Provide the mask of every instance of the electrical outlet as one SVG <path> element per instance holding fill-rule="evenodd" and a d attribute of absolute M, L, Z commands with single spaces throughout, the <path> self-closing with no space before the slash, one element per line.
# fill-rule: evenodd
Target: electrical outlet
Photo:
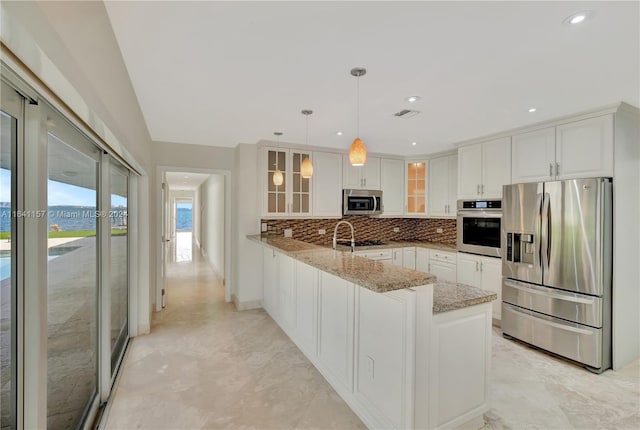
<path fill-rule="evenodd" d="M 318 232 L 319 235 L 324 235 L 326 234 L 326 230 L 324 229 L 319 229 Z"/>
<path fill-rule="evenodd" d="M 266 232 L 268 231 L 268 227 L 267 223 L 261 223 L 261 232 Z"/>
<path fill-rule="evenodd" d="M 285 229 L 284 232 L 284 237 L 292 237 L 292 231 L 293 233 L 292 229 Z"/>
<path fill-rule="evenodd" d="M 401 230 L 397 227 L 395 227 L 394 229 L 393 227 L 393 232 L 395 233 L 399 233 L 400 231 Z"/>
<path fill-rule="evenodd" d="M 437 227 L 436 232 L 441 234 L 442 232 L 443 234 L 443 228 L 438 228 Z"/>

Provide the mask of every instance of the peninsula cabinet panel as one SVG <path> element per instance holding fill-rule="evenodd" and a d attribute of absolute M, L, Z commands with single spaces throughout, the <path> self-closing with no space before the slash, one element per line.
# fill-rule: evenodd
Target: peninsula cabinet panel
<path fill-rule="evenodd" d="M 319 299 L 320 303 L 319 332 L 319 352 L 318 356 L 323 369 L 329 372 L 329 377 L 334 381 L 340 384 L 350 391 L 353 391 L 354 323 L 354 284 L 327 273 L 320 272 L 320 290 Z"/>
<path fill-rule="evenodd" d="M 403 400 L 407 391 L 412 389 L 412 379 L 407 371 L 413 367 L 414 351 L 407 341 L 415 336 L 414 327 L 415 291 L 401 290 L 383 294 L 374 292 L 362 287 L 357 287 L 357 331 L 356 382 L 354 391 L 358 399 L 367 406 L 370 413 L 375 415 L 382 428 L 406 429 L 411 427 L 413 419 L 411 403 Z"/>
<path fill-rule="evenodd" d="M 307 355 L 316 356 L 317 352 L 317 319 L 318 315 L 317 308 L 318 276 L 318 270 L 306 264 L 296 261 L 296 337 L 297 342 Z"/>
<path fill-rule="evenodd" d="M 342 155 L 334 153 L 313 152 L 314 175 L 312 196 L 313 202 L 313 215 L 325 217 L 342 217 Z"/>
<path fill-rule="evenodd" d="M 555 171 L 555 144 L 556 136 L 555 127 L 549 128 L 521 134 L 512 137 L 512 183 L 537 182 L 553 180 Z"/>
<path fill-rule="evenodd" d="M 280 253 L 277 258 L 277 268 L 278 314 L 280 320 L 280 324 L 290 335 L 295 328 L 296 318 L 296 305 L 295 288 L 296 284 L 295 275 L 295 261 L 291 258 Z"/>
<path fill-rule="evenodd" d="M 613 114 L 561 125 L 556 128 L 556 149 L 557 175 L 559 180 L 592 177 L 613 177 L 614 138 L 613 127 Z"/>
<path fill-rule="evenodd" d="M 276 283 L 277 275 L 277 257 L 278 253 L 274 250 L 270 248 L 264 247 L 263 252 L 263 307 L 272 318 L 276 320 L 277 287 Z"/>
<path fill-rule="evenodd" d="M 389 216 L 394 215 L 404 215 L 404 161 L 392 159 L 381 159 L 381 189 L 383 193 L 383 215 Z"/>

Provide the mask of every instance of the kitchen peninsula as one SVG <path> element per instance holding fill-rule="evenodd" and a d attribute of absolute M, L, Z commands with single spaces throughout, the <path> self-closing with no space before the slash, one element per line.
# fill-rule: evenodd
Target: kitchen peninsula
<path fill-rule="evenodd" d="M 482 414 L 488 409 L 488 375 L 491 353 L 491 302 L 497 298 L 495 294 L 464 285 L 439 281 L 432 275 L 356 256 L 352 253 L 323 247 L 280 236 L 252 235 L 247 238 L 263 246 L 264 308 L 369 428 L 452 428 L 468 423 L 478 428 L 483 426 Z"/>

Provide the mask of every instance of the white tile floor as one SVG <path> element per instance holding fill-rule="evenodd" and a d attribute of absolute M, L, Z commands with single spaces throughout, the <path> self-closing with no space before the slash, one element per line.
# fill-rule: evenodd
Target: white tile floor
<path fill-rule="evenodd" d="M 257 428 L 264 429 L 311 428 L 356 429 L 364 426 L 310 363 L 263 310 L 237 312 L 232 305 L 224 303 L 224 289 L 194 247 L 193 260 L 170 265 L 167 309 L 153 318 L 152 334 L 134 339 L 108 416 L 107 429 L 143 429 Z M 565 362 L 503 338 L 497 328 L 494 332 L 491 384 L 490 392 L 492 408 L 485 416 L 486 429 L 640 429 L 640 362 L 618 372 L 608 371 L 601 375 L 595 375 Z"/>

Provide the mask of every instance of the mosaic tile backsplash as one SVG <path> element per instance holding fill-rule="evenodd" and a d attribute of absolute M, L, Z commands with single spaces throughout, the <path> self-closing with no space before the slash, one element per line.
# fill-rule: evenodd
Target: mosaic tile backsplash
<path fill-rule="evenodd" d="M 377 218 L 362 216 L 345 216 L 341 219 L 351 222 L 354 226 L 356 240 L 371 240 L 392 241 L 405 240 L 428 241 L 456 246 L 456 219 L 450 219 Z M 268 225 L 268 233 L 282 235 L 285 229 L 293 229 L 293 238 L 304 242 L 327 246 L 331 244 L 335 226 L 340 219 L 280 219 L 274 220 L 261 220 Z M 342 225 L 337 236 L 341 238 L 348 237 L 350 233 L 348 225 Z M 317 232 L 321 229 L 326 230 L 326 234 L 321 235 Z M 438 228 L 442 228 L 443 233 L 437 233 Z M 394 232 L 394 228 L 399 228 L 399 232 Z"/>

